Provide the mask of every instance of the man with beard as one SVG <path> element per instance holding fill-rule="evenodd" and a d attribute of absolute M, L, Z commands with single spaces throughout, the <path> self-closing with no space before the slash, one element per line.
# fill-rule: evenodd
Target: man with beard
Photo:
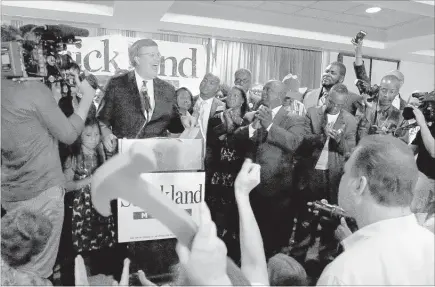
<path fill-rule="evenodd" d="M 400 86 L 400 81 L 396 76 L 390 75 L 382 77 L 378 98 L 376 102 L 368 102 L 365 97 L 364 103 L 365 107 L 364 115 L 361 118 L 358 125 L 357 142 L 365 136 L 369 134 L 391 134 L 401 124 L 403 119 L 401 111 L 392 105 L 393 101 L 399 92 Z"/>
<path fill-rule="evenodd" d="M 324 105 L 327 97 L 330 90 L 335 84 L 339 83 L 343 83 L 346 73 L 346 68 L 343 63 L 338 62 L 334 62 L 327 66 L 322 76 L 322 87 L 311 91 L 307 93 L 303 100 L 303 104 L 307 110 L 311 107 L 315 107 Z M 352 115 L 356 114 L 357 110 L 361 108 L 360 96 L 356 94 L 349 92 L 344 109 L 351 113 Z"/>
<path fill-rule="evenodd" d="M 256 163 L 261 164 L 261 182 L 251 194 L 251 202 L 263 239 L 266 256 L 268 258 L 281 251 L 283 247 L 287 246 L 291 235 L 294 212 L 290 207 L 293 195 L 292 190 L 293 157 L 295 151 L 300 145 L 304 136 L 304 118 L 294 114 L 289 114 L 282 105 L 282 101 L 285 96 L 285 88 L 283 83 L 279 81 L 269 81 L 264 87 L 262 95 L 262 103 L 257 112 L 253 121 L 250 125 L 240 128 L 235 134 L 236 139 L 241 146 L 251 149 L 248 155 Z"/>

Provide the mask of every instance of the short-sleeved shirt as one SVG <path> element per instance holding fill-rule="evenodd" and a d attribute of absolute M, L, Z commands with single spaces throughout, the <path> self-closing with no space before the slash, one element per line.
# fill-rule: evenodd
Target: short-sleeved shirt
<path fill-rule="evenodd" d="M 58 147 L 58 141 L 70 144 L 76 140 L 83 128 L 84 122 L 78 115 L 74 114 L 67 118 L 59 108 L 50 90 L 43 83 L 35 81 L 15 82 L 10 80 L 2 79 L 1 84 L 1 142 L 2 164 L 1 179 L 2 201 L 13 202 L 27 200 L 35 197 L 45 190 L 63 184 L 65 180 L 61 166 Z"/>
<path fill-rule="evenodd" d="M 431 179 L 435 179 L 435 158 L 431 157 L 424 144 L 421 134 L 421 130 L 417 133 L 416 137 L 412 143 L 412 145 L 416 145 L 418 148 L 418 154 L 416 162 L 417 164 L 418 169 L 423 173 L 429 178 Z M 435 124 L 432 124 L 432 125 L 429 129 L 433 138 L 435 135 Z"/>

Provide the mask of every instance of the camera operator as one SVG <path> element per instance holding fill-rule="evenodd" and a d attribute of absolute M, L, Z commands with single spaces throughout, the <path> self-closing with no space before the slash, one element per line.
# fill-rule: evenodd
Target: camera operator
<path fill-rule="evenodd" d="M 422 99 L 422 106 L 419 108 L 412 107 L 415 118 L 420 130 L 411 145 L 416 155 L 418 152 L 417 161 L 417 168 L 430 179 L 435 179 L 435 142 L 434 138 L 435 132 L 435 92 L 431 92 Z"/>
<path fill-rule="evenodd" d="M 379 92 L 376 100 L 369 103 L 367 95 L 363 95 L 364 99 L 363 103 L 364 105 L 364 112 L 359 121 L 357 132 L 357 142 L 367 135 L 374 134 L 384 134 L 382 135 L 392 134 L 395 130 L 403 121 L 402 112 L 393 105 L 394 100 L 399 93 L 400 85 L 400 81 L 395 75 L 387 75 L 382 78 L 380 85 Z"/>
<path fill-rule="evenodd" d="M 358 44 L 354 44 L 355 50 L 355 58 L 354 67 L 356 78 L 364 81 L 370 84 L 370 78 L 368 77 L 366 72 L 362 54 L 362 49 L 363 41 L 361 40 Z M 393 100 L 392 105 L 399 110 L 403 110 L 406 105 L 406 101 L 401 98 L 399 91 Z M 399 90 L 403 86 L 404 82 L 404 76 L 399 70 L 393 70 L 388 73 L 385 76 L 391 75 L 395 76 L 399 79 L 400 83 Z"/>
<path fill-rule="evenodd" d="M 420 225 L 411 210 L 411 206 L 413 199 L 413 191 L 417 183 L 419 173 L 412 153 L 408 146 L 399 139 L 393 137 L 380 135 L 373 135 L 363 138 L 345 165 L 344 172 L 339 188 L 339 205 L 352 217 L 356 220 L 359 230 L 352 234 L 345 234 L 346 238 L 342 243 L 345 251 L 325 268 L 319 280 L 316 285 L 342 285 L 346 286 L 361 285 L 434 285 L 434 236 L 430 231 Z"/>
<path fill-rule="evenodd" d="M 58 147 L 58 141 L 68 144 L 72 144 L 80 134 L 96 91 L 91 87 L 87 80 L 81 82 L 76 72 L 75 77 L 77 85 L 83 96 L 78 108 L 70 117 L 66 117 L 59 108 L 50 89 L 37 78 L 25 78 L 18 81 L 2 78 L 1 83 L 1 112 L 2 134 L 1 141 L 2 163 L 2 190 L 1 203 L 3 208 L 8 212 L 24 207 L 40 213 L 51 212 L 53 230 L 43 251 L 24 266 L 20 267 L 23 271 L 34 273 L 46 279 L 51 276 L 58 249 L 64 214 L 64 190 L 63 185 L 65 180 L 60 161 Z M 16 38 L 3 37 L 13 35 L 10 33 L 2 33 L 2 42 L 15 41 Z"/>

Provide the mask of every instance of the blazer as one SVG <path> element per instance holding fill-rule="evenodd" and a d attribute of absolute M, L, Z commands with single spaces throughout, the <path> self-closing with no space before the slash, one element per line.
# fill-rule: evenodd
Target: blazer
<path fill-rule="evenodd" d="M 350 113 L 355 116 L 358 110 L 362 110 L 362 107 L 361 96 L 351 92 L 349 92 L 348 95 L 345 106 L 345 110 L 346 110 Z M 307 110 L 312 107 L 318 107 L 318 101 L 322 92 L 323 92 L 323 87 L 321 87 L 307 92 L 303 99 L 303 103 L 305 107 Z"/>
<path fill-rule="evenodd" d="M 354 67 L 356 78 L 364 81 L 370 84 L 371 82 L 371 81 L 367 74 L 364 64 L 359 66 L 355 65 L 355 61 L 354 63 Z M 400 103 L 400 108 L 398 108 L 402 111 L 407 104 L 408 103 L 404 100 L 402 98 L 399 93 Z"/>
<path fill-rule="evenodd" d="M 258 195 L 266 197 L 277 197 L 281 198 L 281 196 L 288 198 L 292 190 L 293 172 L 293 158 L 295 150 L 300 146 L 304 137 L 304 117 L 289 113 L 282 107 L 275 116 L 269 132 L 262 127 L 257 130 L 252 138 L 249 138 L 249 125 L 242 127 L 235 132 L 235 140 L 239 141 L 238 145 L 243 146 L 249 150 L 247 157 L 253 158 L 253 161 L 261 165 L 261 181 L 256 189 Z"/>
<path fill-rule="evenodd" d="M 173 133 L 181 133 L 184 129 L 179 115 L 176 108 L 176 99 L 174 86 L 158 78 L 153 79 L 155 105 L 152 116 L 149 122 L 143 127 L 145 121 L 144 108 L 141 104 L 140 94 L 137 85 L 134 70 L 127 73 L 112 77 L 107 84 L 104 96 L 97 112 L 97 119 L 103 124 L 102 131 L 103 137 L 111 132 L 118 138 L 145 138 L 166 136 L 168 130 Z"/>
<path fill-rule="evenodd" d="M 305 131 L 306 135 L 300 148 L 298 154 L 301 158 L 298 164 L 298 169 L 301 169 L 301 175 L 298 184 L 299 190 L 304 190 L 309 184 L 318 161 L 327 139 L 327 137 L 324 132 L 327 122 L 327 117 L 322 107 L 312 108 L 308 109 L 305 119 Z M 338 188 L 343 171 L 344 164 L 346 160 L 350 155 L 352 150 L 356 144 L 357 121 L 355 117 L 345 110 L 342 110 L 334 124 L 333 128 L 337 130 L 342 128 L 341 139 L 338 143 L 332 138 L 329 140 L 328 149 L 329 190 L 329 194 L 333 195 L 336 204 Z"/>
<path fill-rule="evenodd" d="M 209 119 L 213 118 L 216 113 L 220 111 L 222 111 L 226 109 L 226 104 L 220 100 L 216 98 L 213 98 L 212 105 L 210 110 Z M 194 97 L 192 107 L 194 107 L 196 103 L 199 98 L 199 95 L 198 95 Z"/>
<path fill-rule="evenodd" d="M 371 130 L 371 127 L 376 124 L 374 119 L 379 116 L 376 111 L 376 106 L 370 108 L 367 107 L 367 111 L 361 116 L 358 124 L 357 133 L 357 142 L 365 136 L 370 134 L 374 134 L 374 130 Z M 402 123 L 403 119 L 402 112 L 393 106 L 389 106 L 391 107 L 388 109 L 384 126 L 388 128 L 392 126 L 399 127 Z"/>

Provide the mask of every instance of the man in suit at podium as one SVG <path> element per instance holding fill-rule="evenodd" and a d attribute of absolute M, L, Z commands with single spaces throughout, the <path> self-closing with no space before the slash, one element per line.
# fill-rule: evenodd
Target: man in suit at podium
<path fill-rule="evenodd" d="M 114 76 L 108 82 L 104 96 L 98 110 L 97 115 L 100 124 L 104 147 L 111 153 L 115 151 L 118 138 L 141 139 L 166 136 L 168 130 L 173 133 L 181 133 L 184 129 L 176 109 L 176 99 L 175 90 L 173 86 L 157 77 L 161 56 L 157 45 L 153 40 L 147 39 L 135 41 L 129 50 L 129 59 L 134 67 L 133 71 Z M 122 265 L 122 260 L 128 256 L 131 260 L 131 272 L 141 269 L 150 275 L 159 275 L 169 272 L 167 267 L 175 262 L 175 239 L 168 240 L 160 240 L 131 242 L 127 244 L 118 244 L 115 251 L 111 255 L 116 256 L 116 264 L 121 271 Z M 115 207 L 114 214 L 116 219 L 117 212 Z"/>
<path fill-rule="evenodd" d="M 115 142 L 117 138 L 139 139 L 166 136 L 168 131 L 175 133 L 181 133 L 184 129 L 180 117 L 176 110 L 176 101 L 175 90 L 173 86 L 165 81 L 157 78 L 158 69 L 160 64 L 160 55 L 158 46 L 153 40 L 147 39 L 143 39 L 135 42 L 129 49 L 129 58 L 134 70 L 127 73 L 115 76 L 110 79 L 106 87 L 106 91 L 97 113 L 97 118 L 100 123 L 104 146 L 110 152 L 114 151 L 115 147 Z"/>

